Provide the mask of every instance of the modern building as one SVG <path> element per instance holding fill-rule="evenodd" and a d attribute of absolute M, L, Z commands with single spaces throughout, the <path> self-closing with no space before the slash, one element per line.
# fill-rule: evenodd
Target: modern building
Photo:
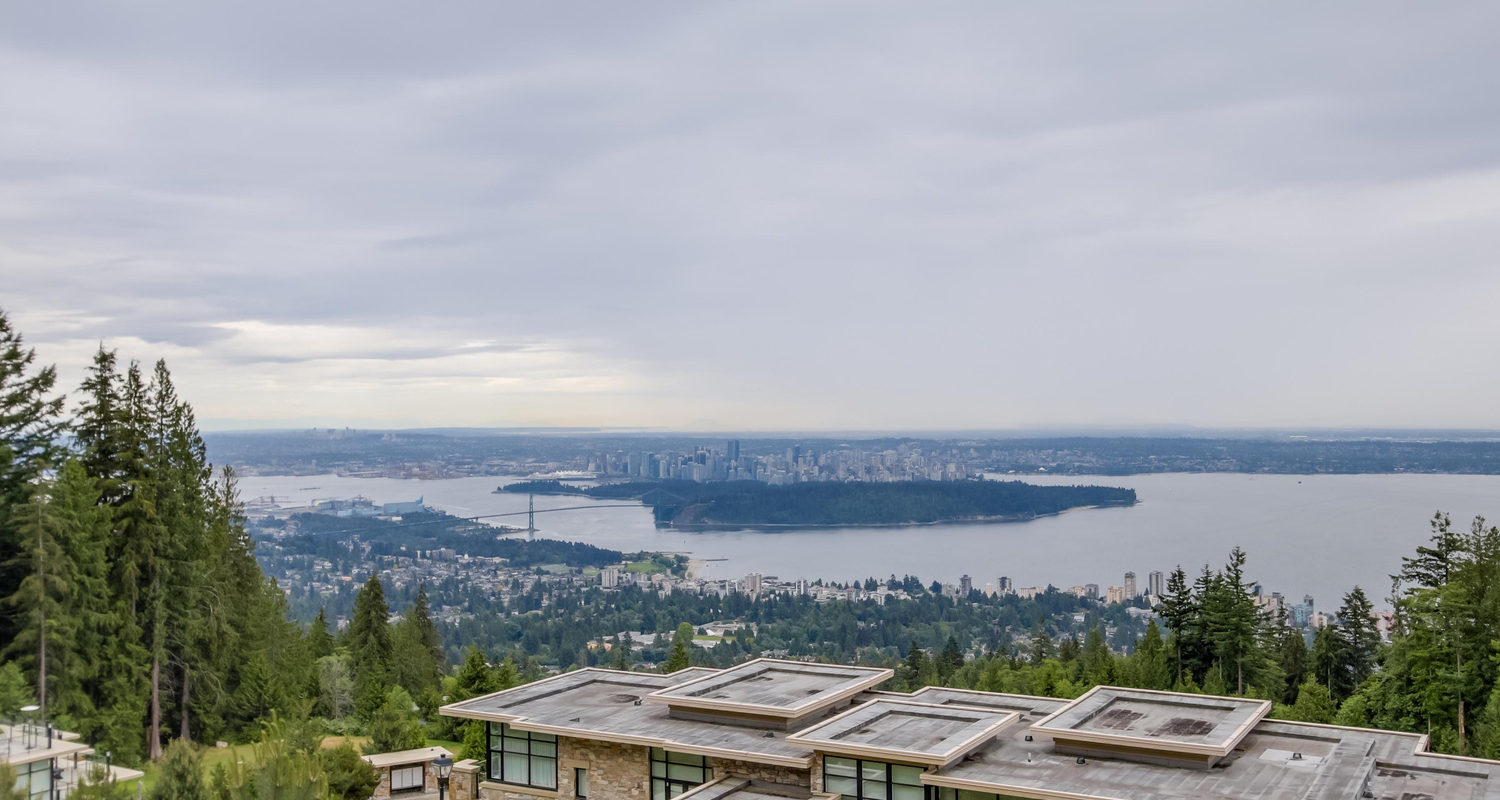
<path fill-rule="evenodd" d="M 16 775 L 16 789 L 30 800 L 61 800 L 83 782 L 126 781 L 142 778 L 142 772 L 109 764 L 108 758 L 100 758 L 90 745 L 80 741 L 78 734 L 58 730 L 43 722 L 16 720 L 0 724 L 0 764 L 8 765 Z M 38 709 L 29 708 L 22 711 L 33 713 Z"/>
<path fill-rule="evenodd" d="M 1266 701 L 1096 686 L 1075 701 L 929 687 L 911 694 L 879 691 L 891 670 L 762 659 L 722 670 L 691 668 L 667 675 L 582 669 L 517 688 L 445 706 L 442 714 L 489 723 L 489 762 L 479 766 L 478 796 L 484 800 L 532 800 L 537 797 L 618 800 L 770 800 L 774 798 L 865 800 L 1231 800 L 1384 800 L 1500 798 L 1500 762 L 1431 754 L 1423 735 L 1270 720 Z"/>
<path fill-rule="evenodd" d="M 1160 570 L 1153 570 L 1148 575 L 1148 590 L 1150 595 L 1157 598 L 1162 597 L 1165 593 L 1164 573 Z"/>
<path fill-rule="evenodd" d="M 972 578 L 967 574 L 963 574 L 960 579 L 958 590 L 960 597 L 967 599 L 973 590 Z"/>
<path fill-rule="evenodd" d="M 1138 596 L 1136 578 L 1136 574 L 1132 571 L 1127 571 L 1124 575 L 1123 584 L 1124 596 L 1127 601 L 1133 600 Z"/>

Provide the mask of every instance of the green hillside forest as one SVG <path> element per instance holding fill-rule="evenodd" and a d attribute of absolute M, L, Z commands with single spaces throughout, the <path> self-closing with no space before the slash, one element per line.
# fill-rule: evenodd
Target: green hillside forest
<path fill-rule="evenodd" d="M 615 483 L 589 488 L 572 487 L 555 481 L 514 483 L 503 487 L 507 492 L 573 494 L 612 499 L 638 498 L 652 508 L 656 526 L 695 529 L 726 527 L 842 526 L 890 526 L 975 521 L 1024 520 L 1082 507 L 1133 505 L 1137 498 L 1133 489 L 1092 486 L 1039 486 L 1018 482 L 982 481 L 910 481 L 883 483 L 811 483 L 777 486 L 755 481 L 708 483 L 677 481 Z"/>

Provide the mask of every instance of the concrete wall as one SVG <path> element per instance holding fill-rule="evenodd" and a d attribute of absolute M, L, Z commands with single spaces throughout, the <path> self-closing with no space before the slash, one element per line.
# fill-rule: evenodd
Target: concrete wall
<path fill-rule="evenodd" d="M 558 737 L 558 787 L 556 791 L 533 789 L 485 781 L 484 765 L 479 766 L 480 793 L 483 800 L 533 800 L 538 797 L 574 798 L 574 768 L 588 768 L 590 783 L 590 800 L 651 800 L 649 748 L 592 740 Z M 756 779 L 805 786 L 809 785 L 810 772 L 729 759 L 710 759 L 713 779 L 731 774 Z"/>

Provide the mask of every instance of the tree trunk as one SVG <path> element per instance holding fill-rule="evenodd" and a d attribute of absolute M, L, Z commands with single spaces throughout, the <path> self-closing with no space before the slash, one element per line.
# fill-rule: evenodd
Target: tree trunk
<path fill-rule="evenodd" d="M 37 607 L 39 619 L 39 639 L 37 691 L 37 701 L 44 719 L 46 715 L 46 678 L 47 674 L 46 651 L 47 629 L 45 596 L 47 584 L 45 577 L 45 550 L 43 538 L 44 526 L 39 519 L 38 530 L 37 569 L 40 577 Z"/>
<path fill-rule="evenodd" d="M 1467 755 L 1466 746 L 1464 686 L 1462 667 L 1462 642 L 1455 651 L 1458 679 L 1458 743 L 1459 755 Z"/>
<path fill-rule="evenodd" d="M 161 735 L 160 661 L 153 656 L 151 673 L 150 720 L 148 735 L 148 760 L 157 761 L 162 756 Z"/>
<path fill-rule="evenodd" d="M 191 742 L 189 715 L 190 689 L 190 674 L 188 669 L 185 665 L 183 668 L 180 704 L 181 708 L 179 737 L 184 741 Z"/>

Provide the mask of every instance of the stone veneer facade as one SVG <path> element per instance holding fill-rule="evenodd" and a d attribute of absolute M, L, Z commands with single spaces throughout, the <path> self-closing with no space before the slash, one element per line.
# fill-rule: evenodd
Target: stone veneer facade
<path fill-rule="evenodd" d="M 650 756 L 648 747 L 569 737 L 558 737 L 558 787 L 555 791 L 516 786 L 485 780 L 484 765 L 479 766 L 479 793 L 483 800 L 534 800 L 538 798 L 575 798 L 574 768 L 587 768 L 589 773 L 589 800 L 651 800 Z M 713 778 L 732 775 L 779 783 L 808 786 L 810 778 L 809 771 L 722 758 L 709 758 Z"/>

